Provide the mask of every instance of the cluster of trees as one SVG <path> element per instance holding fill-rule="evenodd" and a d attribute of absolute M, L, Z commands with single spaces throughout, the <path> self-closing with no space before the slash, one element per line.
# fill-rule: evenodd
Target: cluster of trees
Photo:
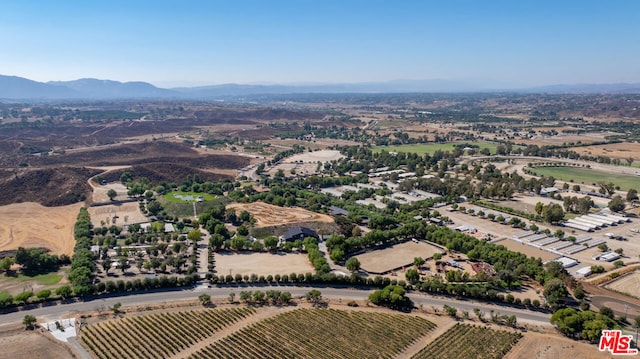
<path fill-rule="evenodd" d="M 28 275 L 39 273 L 46 273 L 56 271 L 63 265 L 67 265 L 72 261 L 68 256 L 63 254 L 62 256 L 48 254 L 45 249 L 39 248 L 27 248 L 19 247 L 13 257 L 5 257 L 0 262 L 0 269 L 8 273 L 13 263 L 20 264 L 22 267 L 21 271 Z"/>
<path fill-rule="evenodd" d="M 291 293 L 287 291 L 272 290 L 268 290 L 264 292 L 258 290 L 254 292 L 250 291 L 241 291 L 239 296 L 240 300 L 248 304 L 259 304 L 270 303 L 274 305 L 286 305 L 290 303 L 292 299 Z"/>
<path fill-rule="evenodd" d="M 576 213 L 581 214 L 588 214 L 590 209 L 594 206 L 594 202 L 589 196 L 585 196 L 579 199 L 577 196 L 570 197 L 568 196 L 563 198 L 563 206 L 566 212 Z"/>
<path fill-rule="evenodd" d="M 317 273 L 321 274 L 330 272 L 330 268 L 322 252 L 320 252 L 316 238 L 306 237 L 303 241 L 304 248 L 307 251 L 309 260 L 314 267 Z"/>
<path fill-rule="evenodd" d="M 611 329 L 620 329 L 613 317 L 613 313 L 608 307 L 603 307 L 598 314 L 590 310 L 581 311 L 571 308 L 563 308 L 556 311 L 551 318 L 551 323 L 555 325 L 560 332 L 569 337 L 576 339 L 580 339 L 587 340 L 593 343 L 597 342 L 602 334 L 602 330 Z"/>
<path fill-rule="evenodd" d="M 74 247 L 74 254 L 71 263 L 71 267 L 68 278 L 73 287 L 73 292 L 79 296 L 89 295 L 92 291 L 93 280 L 96 267 L 94 261 L 94 257 L 90 249 L 92 242 L 92 226 L 90 216 L 86 208 L 80 208 L 74 228 L 74 236 L 76 243 Z"/>
<path fill-rule="evenodd" d="M 412 308 L 413 304 L 410 299 L 406 297 L 406 293 L 405 289 L 401 286 L 397 285 L 389 285 L 381 289 L 377 290 L 370 294 L 369 299 L 373 304 L 381 306 L 386 306 L 393 309 L 402 310 L 409 310 Z"/>

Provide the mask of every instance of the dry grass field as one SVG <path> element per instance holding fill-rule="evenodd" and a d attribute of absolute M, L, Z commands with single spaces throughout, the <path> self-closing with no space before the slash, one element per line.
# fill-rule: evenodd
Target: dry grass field
<path fill-rule="evenodd" d="M 273 205 L 262 202 L 255 202 L 253 203 L 236 203 L 228 205 L 227 208 L 232 208 L 239 212 L 246 210 L 256 219 L 256 228 L 286 224 L 290 224 L 302 222 L 325 222 L 329 223 L 333 222 L 333 218 L 327 215 L 315 213 L 302 208 L 296 207 L 287 208 Z"/>
<path fill-rule="evenodd" d="M 16 249 L 20 247 L 43 247 L 49 249 L 52 254 L 63 254 L 72 255 L 75 242 L 73 236 L 73 228 L 82 203 L 58 207 L 45 207 L 37 203 L 27 202 L 0 206 L 0 251 Z"/>
<path fill-rule="evenodd" d="M 632 158 L 636 161 L 640 161 L 640 143 L 621 142 L 623 143 L 608 144 L 592 146 L 569 148 L 572 150 L 580 154 L 584 154 L 596 156 L 600 156 L 600 155 L 612 158 L 616 158 L 623 159 Z M 622 162 L 626 165 L 626 160 Z"/>
<path fill-rule="evenodd" d="M 88 211 L 91 217 L 92 223 L 95 227 L 101 227 L 103 222 L 108 226 L 114 224 L 121 227 L 128 224 L 140 223 L 148 221 L 147 217 L 140 212 L 139 206 L 138 202 L 128 202 L 124 203 L 120 203 L 109 205 L 89 207 Z M 115 223 L 110 222 L 113 215 L 117 216 Z"/>
<path fill-rule="evenodd" d="M 25 331 L 23 325 L 18 328 L 0 332 L 0 348 L 2 351 L 2 357 L 16 359 L 63 359 L 75 357 L 77 354 L 72 351 L 69 347 L 45 334 L 35 331 Z"/>
<path fill-rule="evenodd" d="M 619 292 L 624 293 L 637 298 L 640 298 L 640 271 L 637 270 L 624 276 L 606 285 L 605 287 L 612 290 Z"/>
<path fill-rule="evenodd" d="M 566 338 L 559 334 L 543 334 L 530 331 L 525 333 L 523 338 L 505 355 L 503 359 L 516 359 L 525 358 L 548 359 L 566 358 L 585 359 L 613 358 L 614 356 L 604 352 L 599 352 L 597 346 L 582 342 L 576 341 Z"/>
<path fill-rule="evenodd" d="M 384 273 L 403 266 L 411 266 L 415 257 L 430 258 L 435 253 L 445 253 L 441 249 L 427 243 L 421 242 L 417 243 L 409 241 L 383 249 L 373 251 L 356 256 L 361 264 L 362 269 L 374 273 Z"/>
<path fill-rule="evenodd" d="M 267 253 L 241 252 L 240 253 L 221 251 L 215 254 L 216 268 L 218 275 L 226 275 L 230 274 L 235 276 L 236 274 L 247 275 L 255 274 L 259 275 L 279 274 L 302 273 L 313 272 L 313 268 L 309 262 L 306 254 L 290 253 L 286 254 L 282 253 L 275 254 Z"/>

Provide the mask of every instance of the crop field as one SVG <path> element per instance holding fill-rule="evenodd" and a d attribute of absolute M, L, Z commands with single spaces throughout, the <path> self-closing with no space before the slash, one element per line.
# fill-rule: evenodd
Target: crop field
<path fill-rule="evenodd" d="M 559 180 L 572 181 L 576 183 L 582 183 L 590 185 L 599 181 L 611 182 L 618 186 L 625 191 L 632 188 L 636 189 L 640 188 L 640 176 L 635 176 L 604 172 L 592 169 L 571 167 L 537 167 L 532 170 L 537 175 L 552 176 Z"/>
<path fill-rule="evenodd" d="M 373 151 L 379 152 L 383 150 L 397 152 L 416 153 L 421 155 L 427 153 L 433 153 L 438 150 L 445 151 L 454 151 L 454 145 L 464 144 L 466 143 L 479 146 L 479 149 L 488 148 L 492 154 L 496 153 L 497 145 L 493 143 L 483 142 L 450 142 L 448 143 L 440 143 L 418 144 L 414 144 L 394 146 L 379 146 L 373 147 Z"/>
<path fill-rule="evenodd" d="M 522 338 L 522 334 L 508 331 L 491 329 L 487 327 L 459 323 L 445 332 L 416 354 L 413 358 L 417 359 L 460 358 L 475 358 L 500 359 Z"/>
<path fill-rule="evenodd" d="M 403 266 L 411 266 L 415 257 L 430 258 L 435 253 L 444 253 L 439 248 L 424 242 L 417 243 L 409 241 L 386 248 L 375 250 L 356 256 L 361 263 L 361 268 L 372 273 L 384 273 Z"/>
<path fill-rule="evenodd" d="M 577 152 L 576 153 L 597 156 L 604 156 L 612 158 L 617 158 L 625 160 L 631 158 L 636 161 L 640 161 L 640 144 L 633 142 L 624 142 L 620 143 L 611 143 L 602 145 L 598 145 L 570 148 L 570 150 Z M 622 162 L 626 164 L 626 160 Z"/>
<path fill-rule="evenodd" d="M 436 325 L 428 320 L 415 316 L 396 314 L 328 309 L 300 309 L 287 312 L 246 327 L 210 345 L 194 354 L 191 358 L 374 358 L 389 358 L 400 353 L 411 344 L 434 329 Z"/>
<path fill-rule="evenodd" d="M 98 358 L 165 358 L 178 353 L 210 337 L 221 330 L 255 313 L 255 309 L 248 307 L 243 308 L 200 310 L 195 310 L 179 312 L 169 312 L 110 320 L 89 325 L 81 330 L 81 343 Z"/>

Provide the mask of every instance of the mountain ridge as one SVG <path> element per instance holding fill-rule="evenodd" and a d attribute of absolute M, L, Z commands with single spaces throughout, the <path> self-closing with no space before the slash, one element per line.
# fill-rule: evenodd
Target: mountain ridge
<path fill-rule="evenodd" d="M 340 83 L 292 85 L 293 84 L 237 84 L 231 83 L 206 86 L 161 88 L 146 82 L 138 81 L 124 82 L 86 78 L 69 81 L 59 81 L 39 82 L 16 76 L 0 75 L 0 99 L 17 100 L 23 99 L 38 100 L 70 99 L 206 99 L 257 95 L 320 93 L 423 93 L 500 92 L 531 93 L 609 93 L 614 94 L 629 93 L 636 94 L 640 93 L 640 83 L 582 84 L 563 84 L 522 88 L 501 88 L 486 86 L 481 80 L 466 81 L 439 79 L 425 80 L 396 80 L 384 82 Z"/>

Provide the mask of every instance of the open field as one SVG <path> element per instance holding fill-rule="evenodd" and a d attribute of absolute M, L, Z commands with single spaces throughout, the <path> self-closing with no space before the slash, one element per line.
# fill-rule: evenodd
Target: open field
<path fill-rule="evenodd" d="M 138 202 L 126 202 L 124 203 L 117 203 L 109 205 L 89 207 L 88 211 L 91 217 L 92 223 L 94 227 L 100 227 L 103 225 L 100 221 L 104 221 L 105 225 L 109 226 L 113 224 L 121 227 L 129 224 L 138 223 L 142 223 L 148 221 L 147 217 L 140 211 Z M 112 223 L 112 216 L 117 216 L 115 223 Z"/>
<path fill-rule="evenodd" d="M 218 275 L 237 275 L 235 274 L 248 275 L 255 274 L 260 275 L 268 275 L 313 272 L 313 266 L 310 264 L 306 254 L 298 253 L 279 253 L 275 254 L 267 253 L 242 252 L 238 253 L 226 251 L 220 251 L 215 253 L 214 257 L 216 265 L 215 268 Z"/>
<path fill-rule="evenodd" d="M 296 154 L 283 160 L 283 162 L 289 162 L 287 163 L 296 162 L 303 162 L 307 163 L 310 162 L 315 164 L 319 161 L 324 163 L 325 162 L 329 162 L 334 160 L 338 160 L 345 157 L 339 151 L 335 150 L 319 150 L 321 151 L 305 152 Z"/>
<path fill-rule="evenodd" d="M 578 184 L 583 183 L 590 185 L 602 181 L 611 182 L 618 186 L 625 191 L 632 188 L 636 189 L 640 188 L 640 176 L 634 176 L 603 172 L 596 170 L 583 168 L 569 167 L 536 167 L 531 170 L 538 175 L 550 176 L 567 181 L 573 180 L 573 182 Z"/>
<path fill-rule="evenodd" d="M 362 269 L 372 273 L 384 273 L 400 267 L 413 265 L 412 264 L 415 257 L 421 257 L 426 259 L 432 257 L 434 253 L 445 253 L 441 249 L 424 242 L 420 242 L 416 243 L 412 241 L 402 243 L 383 249 L 374 250 L 357 256 L 361 264 Z"/>
<path fill-rule="evenodd" d="M 99 184 L 100 185 L 93 184 L 92 203 L 106 203 L 111 201 L 106 193 L 111 189 L 116 191 L 117 195 L 113 200 L 122 200 L 127 198 L 127 194 L 128 190 L 125 185 L 119 182 L 112 182 L 103 185 Z"/>
<path fill-rule="evenodd" d="M 75 242 L 73 236 L 73 228 L 82 203 L 58 207 L 45 207 L 36 203 L 29 202 L 0 206 L 0 251 L 16 249 L 20 247 L 41 247 L 49 249 L 52 254 L 63 254 L 72 255 Z"/>
<path fill-rule="evenodd" d="M 624 276 L 608 284 L 604 287 L 619 292 L 624 293 L 637 298 L 640 298 L 640 271 L 637 270 Z"/>
<path fill-rule="evenodd" d="M 617 158 L 625 160 L 631 158 L 636 161 L 640 161 L 640 143 L 632 142 L 624 142 L 618 143 L 580 147 L 574 147 L 569 149 L 580 154 L 599 156 L 604 156 L 612 158 Z M 626 160 L 621 163 L 627 164 Z"/>
<path fill-rule="evenodd" d="M 256 227 L 266 227 L 285 224 L 290 224 L 304 222 L 325 222 L 329 223 L 333 222 L 333 218 L 327 215 L 315 213 L 299 207 L 281 207 L 261 202 L 256 202 L 252 203 L 236 203 L 228 205 L 227 208 L 232 208 L 239 212 L 246 210 L 256 219 Z"/>
<path fill-rule="evenodd" d="M 32 276 L 28 276 L 21 274 L 14 276 L 0 275 L 0 291 L 6 291 L 15 296 L 25 290 L 33 290 L 35 293 L 41 290 L 46 289 L 54 290 L 59 286 L 68 282 L 66 278 L 68 273 L 69 267 L 64 267 L 57 272 L 53 272 L 44 274 L 40 274 Z"/>
<path fill-rule="evenodd" d="M 25 331 L 23 325 L 13 329 L 0 332 L 0 348 L 2 351 L 2 357 L 16 359 L 65 359 L 75 357 L 75 353 L 68 347 L 46 334 L 41 333 L 37 331 Z"/>
<path fill-rule="evenodd" d="M 569 339 L 559 334 L 546 334 L 529 331 L 524 336 L 503 358 L 508 359 L 534 358 L 539 359 L 553 359 L 564 358 L 587 359 L 614 358 L 607 352 L 599 352 L 597 346 L 595 345 Z"/>
<path fill-rule="evenodd" d="M 177 191 L 173 191 L 164 195 L 164 199 L 170 202 L 180 203 L 191 202 L 195 201 L 197 197 L 201 197 L 205 201 L 209 201 L 215 199 L 215 196 L 206 193 L 188 192 Z"/>
<path fill-rule="evenodd" d="M 528 256 L 531 256 L 537 258 L 541 258 L 543 262 L 549 261 L 559 257 L 558 255 L 542 250 L 532 247 L 526 244 L 516 242 L 510 239 L 506 239 L 495 243 L 496 244 L 505 246 L 508 249 L 513 251 L 522 253 Z"/>
<path fill-rule="evenodd" d="M 414 144 L 395 146 L 377 146 L 372 148 L 373 151 L 379 152 L 383 150 L 395 152 L 410 152 L 419 154 L 432 153 L 439 150 L 444 151 L 452 151 L 455 149 L 454 145 L 464 144 L 466 143 L 472 145 L 478 145 L 479 149 L 488 148 L 492 154 L 496 153 L 497 144 L 485 142 L 449 142 L 447 143 Z"/>

